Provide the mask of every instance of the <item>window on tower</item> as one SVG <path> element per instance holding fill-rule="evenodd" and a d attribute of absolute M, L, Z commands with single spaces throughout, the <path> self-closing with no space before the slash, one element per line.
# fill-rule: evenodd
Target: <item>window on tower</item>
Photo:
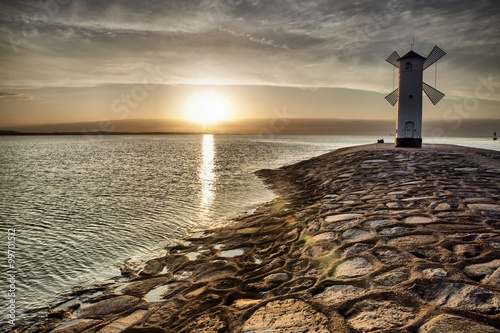
<path fill-rule="evenodd" d="M 409 100 L 412 101 L 413 101 L 413 95 L 409 95 Z"/>
<path fill-rule="evenodd" d="M 407 62 L 406 63 L 405 68 L 408 69 L 412 69 L 412 65 L 410 61 L 409 61 Z"/>

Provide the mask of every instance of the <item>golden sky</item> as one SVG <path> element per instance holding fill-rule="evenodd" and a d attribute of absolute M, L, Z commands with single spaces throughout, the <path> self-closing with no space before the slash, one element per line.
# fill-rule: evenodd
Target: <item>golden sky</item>
<path fill-rule="evenodd" d="M 228 120 L 235 132 L 246 132 L 252 126 L 245 119 L 297 119 L 314 118 L 327 119 L 395 121 L 396 109 L 383 99 L 393 88 L 393 67 L 384 60 L 395 50 L 400 54 L 408 52 L 415 34 L 413 50 L 425 57 L 436 44 L 448 53 L 437 63 L 437 78 L 434 64 L 424 72 L 424 80 L 447 95 L 436 107 L 426 99 L 424 103 L 424 120 L 442 123 L 450 135 L 458 134 L 465 123 L 483 118 L 484 131 L 490 132 L 492 126 L 500 127 L 500 22 L 498 1 L 436 1 L 426 0 L 356 1 L 285 0 L 280 1 L 244 0 L 97 1 L 70 0 L 50 0 L 45 2 L 1 1 L 0 6 L 0 129 L 18 129 L 28 125 L 36 125 L 103 122 L 128 123 L 128 128 L 134 130 L 134 124 L 157 121 L 157 130 L 199 130 L 200 124 L 188 121 L 187 104 L 201 94 L 218 94 L 225 104 Z"/>

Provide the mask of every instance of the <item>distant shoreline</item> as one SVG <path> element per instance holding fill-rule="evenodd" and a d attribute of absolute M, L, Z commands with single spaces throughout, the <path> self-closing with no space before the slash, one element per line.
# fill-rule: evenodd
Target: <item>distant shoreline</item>
<path fill-rule="evenodd" d="M 222 133 L 200 132 L 160 132 L 156 131 L 152 132 L 146 132 L 108 131 L 92 131 L 60 132 L 22 132 L 10 130 L 0 130 L 0 137 L 5 136 L 89 136 L 104 135 L 108 136 L 121 135 L 201 135 L 205 134 L 224 135 L 228 135 L 232 136 L 239 135 L 260 135 L 258 134 L 232 133 Z M 344 136 L 347 134 L 279 134 L 284 136 L 305 135 L 313 135 L 326 136 L 330 135 L 335 136 Z M 451 137 L 459 137 L 482 138 L 492 138 L 489 136 L 469 136 L 466 135 L 462 136 L 448 136 Z M 362 136 L 371 136 L 375 140 L 383 136 L 374 134 L 367 134 Z M 392 139 L 395 135 L 387 135 Z M 352 134 L 355 136 L 361 136 L 356 134 Z"/>
<path fill-rule="evenodd" d="M 214 133 L 196 132 L 109 132 L 103 131 L 83 132 L 84 131 L 75 132 L 21 132 L 6 130 L 0 130 L 0 136 L 55 136 L 76 135 L 83 136 L 106 135 L 191 135 L 210 134 Z M 239 135 L 237 134 L 230 134 L 224 133 L 224 135 Z"/>

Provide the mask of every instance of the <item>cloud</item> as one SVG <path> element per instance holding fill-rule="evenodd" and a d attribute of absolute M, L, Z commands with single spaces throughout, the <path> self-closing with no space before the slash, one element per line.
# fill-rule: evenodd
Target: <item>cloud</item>
<path fill-rule="evenodd" d="M 1 92 L 0 93 L 0 101 L 33 101 L 36 99 L 33 95 L 29 94 L 21 93 Z"/>
<path fill-rule="evenodd" d="M 381 92 L 391 90 L 392 83 L 391 68 L 384 60 L 393 50 L 403 53 L 409 50 L 412 36 L 415 32 L 415 50 L 425 56 L 436 43 L 449 54 L 439 63 L 441 88 L 449 95 L 470 95 L 476 78 L 482 74 L 500 76 L 498 66 L 500 46 L 500 3 L 486 0 L 473 2 L 454 0 L 439 1 L 423 0 L 417 3 L 409 0 L 371 1 L 284 0 L 279 1 L 237 0 L 173 0 L 164 2 L 150 1 L 122 1 L 72 0 L 49 9 L 24 2 L 5 2 L 1 4 L 0 25 L 8 30 L 0 44 L 1 72 L 4 88 L 14 87 L 55 86 L 63 84 L 80 85 L 140 82 L 142 68 L 159 66 L 165 74 L 162 82 L 170 84 L 213 82 L 237 84 L 320 87 L 340 87 Z M 12 41 L 13 35 L 18 43 L 16 53 Z M 494 98 L 500 100 L 498 92 Z"/>

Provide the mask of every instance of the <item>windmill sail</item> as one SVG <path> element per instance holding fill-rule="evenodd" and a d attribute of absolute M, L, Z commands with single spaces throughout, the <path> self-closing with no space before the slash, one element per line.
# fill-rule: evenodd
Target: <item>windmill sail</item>
<path fill-rule="evenodd" d="M 397 103 L 398 99 L 398 92 L 399 88 L 396 88 L 396 89 L 384 98 L 393 106 Z"/>
<path fill-rule="evenodd" d="M 400 57 L 396 51 L 395 51 L 385 60 L 394 66 L 398 68 L 399 68 L 399 63 L 397 61 Z"/>
<path fill-rule="evenodd" d="M 423 89 L 426 94 L 434 105 L 436 105 L 445 95 L 436 89 L 430 86 L 424 82 L 423 85 Z"/>
<path fill-rule="evenodd" d="M 429 54 L 426 60 L 423 65 L 423 68 L 424 70 L 433 64 L 446 54 L 446 52 L 441 49 L 437 46 L 434 46 L 434 47 L 430 53 Z"/>

